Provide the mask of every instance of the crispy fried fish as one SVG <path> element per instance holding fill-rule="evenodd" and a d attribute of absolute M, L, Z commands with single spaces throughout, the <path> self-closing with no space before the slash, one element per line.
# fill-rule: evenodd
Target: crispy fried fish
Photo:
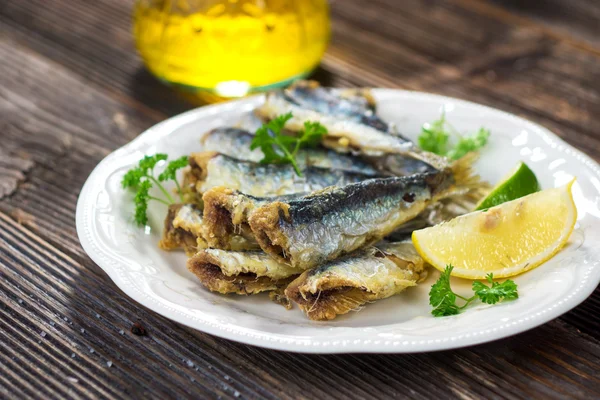
<path fill-rule="evenodd" d="M 248 219 L 251 228 L 259 244 L 264 251 L 281 262 L 289 262 L 292 266 L 304 269 L 309 269 L 362 247 L 376 242 L 419 214 L 428 206 L 434 202 L 462 191 L 468 185 L 478 185 L 478 179 L 471 176 L 469 169 L 457 163 L 456 170 L 438 171 L 399 177 L 375 178 L 341 187 L 331 187 L 290 201 L 276 201 L 263 205 L 252 212 Z"/>
<path fill-rule="evenodd" d="M 366 248 L 327 263 L 305 272 L 290 283 L 285 291 L 286 296 L 292 301 L 298 304 L 311 320 L 330 320 L 337 316 L 359 308 L 366 303 L 396 295 L 408 287 L 413 286 L 426 277 L 423 259 L 419 256 L 410 242 L 382 244 Z"/>
<path fill-rule="evenodd" d="M 190 258 L 187 263 L 187 268 L 198 277 L 202 284 L 210 290 L 225 294 L 232 293 L 249 295 L 267 291 L 277 291 L 283 288 L 296 276 L 303 271 L 293 268 L 289 265 L 280 263 L 274 260 L 261 251 L 236 252 L 217 249 L 206 249 L 200 251 Z"/>
<path fill-rule="evenodd" d="M 303 177 L 298 176 L 291 165 L 261 164 L 240 160 L 214 152 L 192 153 L 189 159 L 190 168 L 184 174 L 184 187 L 197 194 L 201 194 L 214 187 L 225 186 L 245 193 L 252 196 L 277 196 L 296 193 L 306 193 L 334 185 L 342 185 L 363 180 L 372 177 L 361 173 L 312 167 L 303 168 Z"/>
<path fill-rule="evenodd" d="M 202 210 L 198 209 L 196 205 L 192 204 L 171 204 L 168 209 L 164 224 L 163 236 L 159 243 L 159 247 L 164 250 L 173 250 L 182 248 L 189 254 L 194 254 L 198 248 L 204 248 L 208 247 L 206 243 L 201 237 L 202 221 Z"/>
<path fill-rule="evenodd" d="M 249 238 L 254 238 L 248 221 L 251 214 L 260 207 L 274 201 L 285 201 L 300 198 L 305 194 L 297 194 L 272 198 L 250 196 L 235 190 L 224 187 L 216 187 L 207 191 L 203 197 L 204 208 L 202 233 L 204 238 L 210 247 L 226 249 L 230 249 L 229 245 L 232 241 L 232 236 L 239 235 Z M 402 238 L 410 234 L 413 230 L 420 229 L 437 224 L 468 212 L 474 208 L 487 192 L 487 190 L 470 190 L 470 191 L 445 198 L 429 206 L 415 218 L 401 225 L 391 234 L 393 238 Z"/>
<path fill-rule="evenodd" d="M 164 224 L 163 235 L 159 243 L 159 247 L 164 250 L 169 250 L 184 249 L 188 255 L 193 255 L 200 249 L 204 249 L 210 246 L 203 237 L 203 227 L 204 225 L 203 212 L 196 204 L 170 204 Z M 226 248 L 237 251 L 252 250 L 256 250 L 260 248 L 253 235 L 249 230 L 245 236 L 243 232 L 233 233 L 227 237 Z"/>
<path fill-rule="evenodd" d="M 248 223 L 248 217 L 255 209 L 263 205 L 276 200 L 281 201 L 285 201 L 302 196 L 302 194 L 273 197 L 257 197 L 244 194 L 239 191 L 222 186 L 211 189 L 204 193 L 203 198 L 204 207 L 202 235 L 210 247 L 231 250 L 231 245 L 235 243 L 235 236 L 240 236 L 254 242 L 258 248 L 260 248 L 256 242 L 254 236 Z"/>
<path fill-rule="evenodd" d="M 410 160 L 420 160 L 422 164 L 411 164 L 405 159 L 401 160 L 402 171 L 424 172 L 414 168 L 424 169 L 429 165 L 440 170 L 449 167 L 449 161 L 445 158 L 422 150 L 408 139 L 397 132 L 394 126 L 380 119 L 375 113 L 374 101 L 368 90 L 354 89 L 344 91 L 321 87 L 315 82 L 301 81 L 285 89 L 268 93 L 264 104 L 256 109 L 256 114 L 267 121 L 290 111 L 294 116 L 285 125 L 286 129 L 295 132 L 302 130 L 305 121 L 319 122 L 326 127 L 328 132 L 322 141 L 324 146 L 340 152 L 357 152 L 369 156 L 380 156 L 391 153 L 404 155 Z"/>
<path fill-rule="evenodd" d="M 202 147 L 203 151 L 209 151 L 218 152 L 222 154 L 242 160 L 255 162 L 259 162 L 264 156 L 260 149 L 250 150 L 250 145 L 254 136 L 253 134 L 243 129 L 231 127 L 223 127 L 214 129 L 205 134 L 201 140 Z M 315 148 L 300 148 L 296 156 L 296 160 L 300 168 L 304 168 L 310 166 L 319 168 L 339 170 L 361 173 L 361 174 L 374 176 L 382 174 L 379 171 L 359 157 L 346 154 L 343 154 L 321 147 Z"/>

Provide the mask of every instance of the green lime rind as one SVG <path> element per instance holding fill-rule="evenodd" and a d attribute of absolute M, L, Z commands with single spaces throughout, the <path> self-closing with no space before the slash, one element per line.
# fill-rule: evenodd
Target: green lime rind
<path fill-rule="evenodd" d="M 515 169 L 492 190 L 488 196 L 479 203 L 475 210 L 484 210 L 521 197 L 531 194 L 540 190 L 541 188 L 536 176 L 530 168 L 525 163 L 521 162 Z"/>

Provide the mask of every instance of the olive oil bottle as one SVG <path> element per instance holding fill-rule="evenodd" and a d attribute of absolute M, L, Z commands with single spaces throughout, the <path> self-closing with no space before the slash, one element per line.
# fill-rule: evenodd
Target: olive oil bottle
<path fill-rule="evenodd" d="M 134 33 L 138 50 L 148 69 L 162 81 L 204 96 L 213 96 L 213 99 L 239 97 L 250 93 L 287 85 L 294 80 L 308 75 L 318 64 L 327 46 L 330 35 L 329 10 L 327 0 L 138 0 L 134 10 Z"/>

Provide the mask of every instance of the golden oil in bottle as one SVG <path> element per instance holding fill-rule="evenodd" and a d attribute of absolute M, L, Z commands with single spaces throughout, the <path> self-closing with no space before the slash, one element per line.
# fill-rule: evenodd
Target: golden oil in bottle
<path fill-rule="evenodd" d="M 292 80 L 306 76 L 317 66 L 328 44 L 330 33 L 329 9 L 326 0 L 237 0 L 217 1 L 187 0 L 138 0 L 134 12 L 134 33 L 138 50 L 148 69 L 156 76 L 167 83 L 201 93 L 230 98 L 289 84 Z"/>

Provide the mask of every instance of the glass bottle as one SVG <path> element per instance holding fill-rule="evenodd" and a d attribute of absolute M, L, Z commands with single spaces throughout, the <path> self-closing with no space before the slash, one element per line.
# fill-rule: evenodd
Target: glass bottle
<path fill-rule="evenodd" d="M 148 69 L 161 80 L 171 85 L 186 89 L 198 94 L 224 98 L 239 97 L 250 93 L 287 85 L 293 80 L 307 76 L 319 63 L 328 43 L 330 35 L 329 10 L 327 0 L 137 0 L 134 12 L 134 33 L 138 50 Z"/>

